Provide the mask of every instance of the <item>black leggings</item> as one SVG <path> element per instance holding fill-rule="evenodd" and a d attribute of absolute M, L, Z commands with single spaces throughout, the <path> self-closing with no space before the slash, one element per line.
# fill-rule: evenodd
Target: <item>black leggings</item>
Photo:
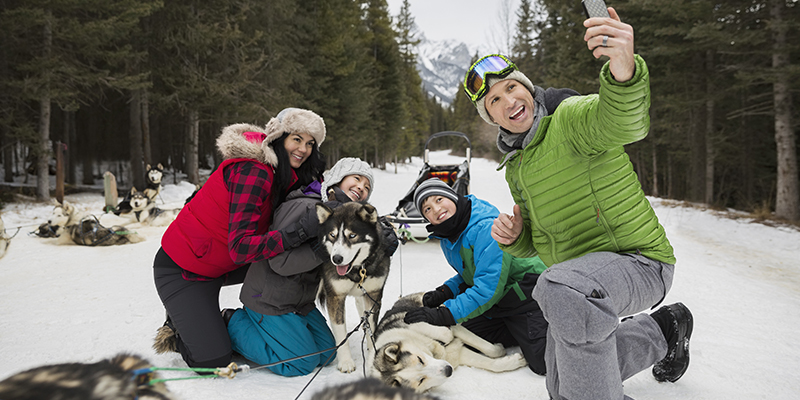
<path fill-rule="evenodd" d="M 480 316 L 466 321 L 462 325 L 477 335 L 492 343 L 501 343 L 506 347 L 519 346 L 531 370 L 538 375 L 545 375 L 546 369 L 544 357 L 546 343 L 547 323 L 543 316 L 542 310 L 536 309 L 515 315 L 491 318 Z"/>
<path fill-rule="evenodd" d="M 188 280 L 183 277 L 184 270 L 167 255 L 162 248 L 157 252 L 154 262 L 154 278 L 156 289 L 178 334 L 177 339 L 178 350 L 189 367 L 202 367 L 211 368 L 227 366 L 231 361 L 232 351 L 228 332 L 220 313 L 219 298 L 220 288 L 224 286 L 242 283 L 250 264 L 248 264 L 218 278 L 206 278 L 187 272 L 187 276 L 196 276 L 199 280 Z"/>

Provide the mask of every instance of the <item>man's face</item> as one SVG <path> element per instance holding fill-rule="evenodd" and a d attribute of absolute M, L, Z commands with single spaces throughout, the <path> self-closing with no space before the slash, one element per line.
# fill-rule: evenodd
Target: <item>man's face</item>
<path fill-rule="evenodd" d="M 533 97 L 529 90 L 521 83 L 513 79 L 507 79 L 497 83 L 491 87 L 485 96 L 484 105 L 491 119 L 511 133 L 525 133 L 529 131 L 533 124 L 534 118 L 534 104 Z"/>

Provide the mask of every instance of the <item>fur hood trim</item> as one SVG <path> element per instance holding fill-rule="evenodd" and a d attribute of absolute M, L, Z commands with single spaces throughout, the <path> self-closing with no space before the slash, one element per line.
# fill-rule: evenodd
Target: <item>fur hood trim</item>
<path fill-rule="evenodd" d="M 216 141 L 216 145 L 225 160 L 235 158 L 244 158 L 253 159 L 273 167 L 277 167 L 278 161 L 277 155 L 269 144 L 281 135 L 271 137 L 264 128 L 255 125 L 243 123 L 238 123 L 224 127 L 221 134 Z M 245 138 L 244 132 L 254 132 L 257 134 L 263 134 L 265 138 L 261 143 L 255 143 Z"/>

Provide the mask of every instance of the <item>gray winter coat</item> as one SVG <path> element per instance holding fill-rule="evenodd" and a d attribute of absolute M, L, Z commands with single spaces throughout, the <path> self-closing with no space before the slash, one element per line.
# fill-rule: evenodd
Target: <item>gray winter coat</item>
<path fill-rule="evenodd" d="M 320 280 L 318 268 L 324 261 L 316 255 L 308 241 L 298 247 L 268 259 L 252 263 L 245 278 L 240 294 L 240 300 L 248 308 L 264 315 L 280 315 L 290 313 L 306 315 L 315 308 L 315 298 Z M 275 212 L 270 230 L 279 230 L 296 222 L 321 200 L 320 195 L 315 193 L 310 195 L 303 194 L 304 187 L 291 192 Z"/>

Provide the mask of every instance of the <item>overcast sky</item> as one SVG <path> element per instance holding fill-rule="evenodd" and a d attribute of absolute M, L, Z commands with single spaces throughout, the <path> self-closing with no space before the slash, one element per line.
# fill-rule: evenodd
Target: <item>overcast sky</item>
<path fill-rule="evenodd" d="M 466 43 L 472 51 L 478 45 L 483 52 L 507 52 L 503 38 L 508 36 L 504 32 L 509 32 L 513 34 L 519 0 L 410 0 L 411 12 L 419 29 L 430 40 L 438 40 L 453 39 Z M 394 19 L 399 13 L 403 0 L 387 0 L 390 13 Z M 504 20 L 511 20 L 511 25 L 504 29 L 502 22 Z M 507 13 L 502 12 L 505 6 Z M 501 16 L 507 14 L 507 19 Z"/>

